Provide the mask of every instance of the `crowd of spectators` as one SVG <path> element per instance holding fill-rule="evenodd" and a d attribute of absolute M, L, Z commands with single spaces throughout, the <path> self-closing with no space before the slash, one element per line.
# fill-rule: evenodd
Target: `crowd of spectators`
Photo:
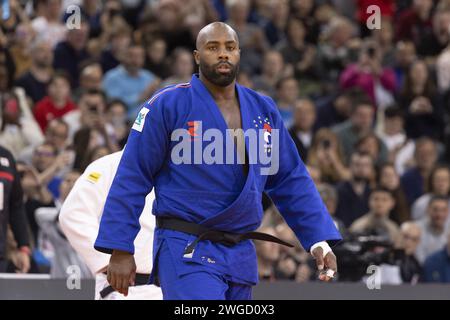
<path fill-rule="evenodd" d="M 89 0 L 10 0 L 9 18 L 0 22 L 0 145 L 9 150 L 16 160 L 23 191 L 32 251 L 29 267 L 24 268 L 22 254 L 9 230 L 9 271 L 49 273 L 56 277 L 65 277 L 60 261 L 77 261 L 59 229 L 57 218 L 61 204 L 79 174 L 94 160 L 123 148 L 139 106 L 157 90 L 167 85 L 189 81 L 196 68 L 192 54 L 197 33 L 205 24 L 223 20 L 235 29 L 240 39 L 241 61 L 238 82 L 273 98 L 293 140 L 344 240 L 335 250 L 338 256 L 340 280 L 362 280 L 368 264 L 380 265 L 385 283 L 450 282 L 450 168 L 450 0 L 440 0 Z M 265 242 L 257 242 L 260 278 L 272 281 L 286 279 L 301 282 L 317 279 L 314 260 L 301 246 L 270 200 L 264 199 L 265 214 L 261 230 L 298 244 L 291 249 Z M 367 7 L 376 4 L 380 9 L 380 29 L 369 29 Z M 77 5 L 82 15 L 78 27 L 68 28 L 74 22 L 70 5 Z"/>

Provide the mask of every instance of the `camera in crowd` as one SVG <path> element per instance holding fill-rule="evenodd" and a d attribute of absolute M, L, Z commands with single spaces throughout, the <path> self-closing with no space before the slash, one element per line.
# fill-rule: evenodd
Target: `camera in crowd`
<path fill-rule="evenodd" d="M 354 235 L 347 238 L 333 249 L 333 250 L 337 257 L 339 274 L 339 281 L 360 281 L 363 277 L 367 275 L 367 268 L 371 265 L 375 265 L 386 264 L 395 265 L 399 254 L 403 253 L 403 251 L 394 249 L 391 242 L 387 236 L 381 235 Z"/>

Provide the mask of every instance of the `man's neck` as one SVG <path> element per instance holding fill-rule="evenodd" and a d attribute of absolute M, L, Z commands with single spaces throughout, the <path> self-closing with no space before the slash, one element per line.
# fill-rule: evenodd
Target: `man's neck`
<path fill-rule="evenodd" d="M 230 100 L 235 99 L 236 95 L 235 88 L 235 79 L 230 85 L 223 87 L 224 86 L 219 86 L 214 84 L 210 81 L 201 73 L 200 72 L 199 78 L 205 86 L 216 101 L 219 100 Z"/>
<path fill-rule="evenodd" d="M 418 83 L 413 85 L 412 90 L 414 94 L 421 94 L 424 90 L 425 84 L 421 83 Z"/>
<path fill-rule="evenodd" d="M 389 213 L 387 214 L 379 214 L 373 211 L 368 212 L 371 214 L 374 219 L 378 221 L 383 220 L 389 219 L 388 218 Z"/>
<path fill-rule="evenodd" d="M 433 233 L 438 235 L 443 233 L 445 228 L 443 226 L 439 226 L 434 224 L 430 221 L 430 227 Z"/>
<path fill-rule="evenodd" d="M 63 99 L 59 99 L 57 100 L 53 100 L 53 102 L 54 106 L 58 109 L 60 109 L 64 108 L 67 102 L 67 100 Z"/>
<path fill-rule="evenodd" d="M 125 69 L 128 74 L 132 77 L 137 77 L 139 74 L 139 69 L 130 69 L 124 66 Z"/>

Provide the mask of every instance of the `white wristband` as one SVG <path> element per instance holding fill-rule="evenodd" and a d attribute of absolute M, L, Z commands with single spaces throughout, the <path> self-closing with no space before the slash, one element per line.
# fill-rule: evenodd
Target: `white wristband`
<path fill-rule="evenodd" d="M 324 257 L 330 252 L 332 252 L 332 250 L 328 243 L 326 241 L 322 241 L 314 244 L 310 249 L 310 251 L 311 255 L 313 251 L 318 247 L 322 248 L 323 253 L 323 257 Z"/>

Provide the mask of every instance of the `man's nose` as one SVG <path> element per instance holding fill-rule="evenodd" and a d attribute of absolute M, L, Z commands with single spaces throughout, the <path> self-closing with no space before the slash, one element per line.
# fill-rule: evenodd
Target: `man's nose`
<path fill-rule="evenodd" d="M 221 60 L 229 60 L 229 54 L 227 50 L 225 49 L 227 48 L 221 48 L 220 50 L 219 48 L 218 58 Z"/>

